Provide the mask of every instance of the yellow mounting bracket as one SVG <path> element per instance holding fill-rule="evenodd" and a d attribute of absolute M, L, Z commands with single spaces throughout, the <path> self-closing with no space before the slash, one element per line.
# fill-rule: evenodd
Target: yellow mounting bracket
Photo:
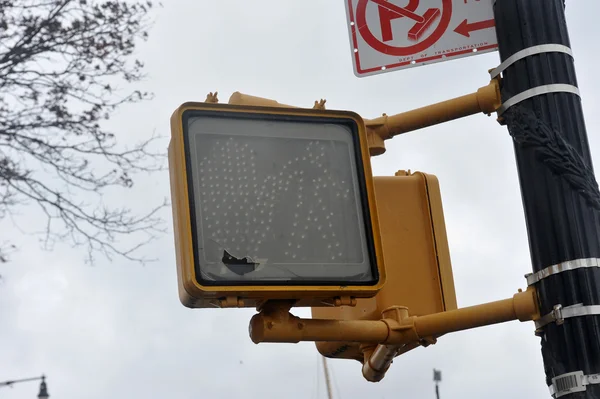
<path fill-rule="evenodd" d="M 497 110 L 501 105 L 500 78 L 496 77 L 486 86 L 480 88 L 474 93 L 391 116 L 384 114 L 380 117 L 370 120 L 365 120 L 369 137 L 370 156 L 382 155 L 385 151 L 384 141 L 400 134 L 475 114 L 482 113 L 489 115 Z"/>
<path fill-rule="evenodd" d="M 249 328 L 251 340 L 256 343 L 267 342 L 280 342 L 297 343 L 301 341 L 340 342 L 354 342 L 361 343 L 364 357 L 363 364 L 363 376 L 370 381 L 378 381 L 382 379 L 393 358 L 401 353 L 420 345 L 426 346 L 435 342 L 436 338 L 448 333 L 515 320 L 526 321 L 539 319 L 540 315 L 536 291 L 531 287 L 524 292 L 520 290 L 511 298 L 479 305 L 422 316 L 410 316 L 408 308 L 400 306 L 393 306 L 383 311 L 381 320 L 343 320 L 305 319 L 294 316 L 290 312 L 293 303 L 280 301 L 267 302 L 261 308 L 259 313 L 252 317 Z"/>
<path fill-rule="evenodd" d="M 393 136 L 468 116 L 480 113 L 490 115 L 497 110 L 502 104 L 500 89 L 501 78 L 497 76 L 491 80 L 489 84 L 480 88 L 476 92 L 452 99 L 413 110 L 391 116 L 384 114 L 380 117 L 371 120 L 365 119 L 367 131 L 370 156 L 382 155 L 385 151 L 384 141 L 393 137 Z M 283 104 L 271 99 L 263 98 L 235 92 L 227 102 L 232 105 L 247 105 L 273 107 L 296 108 L 295 106 Z M 205 102 L 218 103 L 217 92 L 207 94 Z M 325 99 L 314 101 L 313 109 L 325 109 Z"/>

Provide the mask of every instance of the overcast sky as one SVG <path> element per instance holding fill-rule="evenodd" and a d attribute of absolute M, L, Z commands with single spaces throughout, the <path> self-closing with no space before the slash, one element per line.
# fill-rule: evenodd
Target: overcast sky
<path fill-rule="evenodd" d="M 102 260 L 94 267 L 83 264 L 84 253 L 59 244 L 54 252 L 42 252 L 38 243 L 4 220 L 1 236 L 13 238 L 20 249 L 0 271 L 0 381 L 46 374 L 52 399 L 156 398 L 326 398 L 320 361 L 313 343 L 253 345 L 248 336 L 248 322 L 254 310 L 190 310 L 179 304 L 170 211 L 163 212 L 170 232 L 147 251 L 159 261 L 143 266 L 118 260 L 111 264 Z M 139 57 L 146 61 L 148 76 L 141 89 L 155 92 L 154 101 L 122 108 L 108 125 L 125 140 L 142 139 L 156 132 L 168 137 L 170 113 L 184 101 L 203 101 L 208 91 L 218 90 L 223 103 L 235 91 L 276 99 L 283 103 L 310 107 L 315 99 L 326 98 L 329 109 L 352 109 L 367 118 L 400 112 L 471 92 L 488 83 L 487 70 L 500 63 L 497 52 L 360 79 L 354 76 L 343 0 L 282 1 L 278 0 L 163 0 L 165 6 L 155 13 L 156 22 L 148 42 L 139 47 Z M 523 276 L 531 267 L 512 144 L 506 129 L 487 116 L 479 115 L 401 136 L 387 142 L 387 154 L 372 160 L 375 175 L 391 175 L 398 169 L 418 170 L 437 175 L 441 186 L 458 303 L 461 307 L 509 297 L 527 284 Z M 375 384 L 364 381 L 357 361 L 330 360 L 336 398 L 435 398 L 431 369 L 442 369 L 441 398 L 548 398 L 539 344 L 532 323 L 511 323 L 443 336 L 434 347 L 420 348 L 396 359 L 383 382 Z M 599 166 L 600 151 L 597 74 L 600 3 L 596 0 L 581 0 L 567 3 L 567 14 L 593 158 Z M 140 179 L 132 190 L 111 200 L 142 209 L 170 195 L 166 172 Z M 11 388 L 0 388 L 0 398 L 25 399 L 37 396 L 38 383 L 24 383 Z M 19 223 L 34 223 L 23 213 Z M 306 308 L 295 313 L 308 316 Z"/>

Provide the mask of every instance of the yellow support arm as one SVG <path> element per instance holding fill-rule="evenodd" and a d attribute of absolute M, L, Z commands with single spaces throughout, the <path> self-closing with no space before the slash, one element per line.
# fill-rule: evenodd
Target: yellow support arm
<path fill-rule="evenodd" d="M 345 320 L 303 319 L 290 314 L 291 303 L 269 302 L 264 305 L 259 313 L 254 316 L 250 323 L 250 335 L 254 343 L 267 342 L 281 342 L 296 343 L 302 341 L 325 341 L 371 343 L 402 345 L 412 342 L 419 342 L 422 338 L 439 336 L 448 333 L 515 320 L 526 321 L 534 320 L 539 314 L 535 290 L 531 288 L 526 291 L 515 294 L 512 298 L 464 308 L 422 316 L 409 316 L 407 308 L 399 306 L 392 307 L 383 312 L 382 320 Z"/>
<path fill-rule="evenodd" d="M 512 298 L 464 308 L 422 316 L 410 316 L 407 307 L 394 306 L 383 311 L 381 320 L 344 320 L 304 319 L 296 317 L 289 312 L 292 306 L 292 302 L 267 302 L 251 320 L 249 330 L 252 341 L 256 343 L 267 342 L 280 342 L 297 343 L 301 341 L 342 342 L 355 342 L 364 344 L 362 348 L 364 357 L 363 375 L 370 381 L 379 381 L 399 351 L 406 351 L 417 345 L 434 343 L 436 338 L 448 333 L 515 320 L 526 321 L 539 319 L 539 308 L 535 289 L 530 288 L 524 292 L 520 290 Z"/>
<path fill-rule="evenodd" d="M 382 155 L 385 151 L 384 141 L 396 135 L 479 113 L 491 114 L 501 106 L 501 99 L 499 78 L 495 78 L 486 86 L 480 88 L 474 93 L 391 116 L 384 114 L 380 117 L 365 121 L 367 129 L 370 156 Z M 229 104 L 236 105 L 248 105 L 272 107 L 297 108 L 291 105 L 281 104 L 274 100 L 249 95 L 236 92 L 229 98 Z M 318 109 L 325 109 L 325 100 L 315 101 L 313 108 Z M 209 93 L 206 102 L 217 102 L 216 93 Z"/>
<path fill-rule="evenodd" d="M 498 79 L 494 79 L 487 85 L 473 93 L 392 116 L 385 115 L 371 120 L 365 120 L 369 135 L 370 152 L 372 156 L 384 154 L 385 150 L 384 140 L 392 138 L 393 136 L 475 114 L 480 113 L 490 114 L 498 109 L 501 105 L 501 97 Z"/>

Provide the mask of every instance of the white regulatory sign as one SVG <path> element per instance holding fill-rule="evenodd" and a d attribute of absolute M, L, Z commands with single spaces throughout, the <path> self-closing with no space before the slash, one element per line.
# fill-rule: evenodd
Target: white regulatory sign
<path fill-rule="evenodd" d="M 421 65 L 497 50 L 497 43 L 493 11 L 493 0 L 345 0 L 355 74 L 359 77 Z"/>

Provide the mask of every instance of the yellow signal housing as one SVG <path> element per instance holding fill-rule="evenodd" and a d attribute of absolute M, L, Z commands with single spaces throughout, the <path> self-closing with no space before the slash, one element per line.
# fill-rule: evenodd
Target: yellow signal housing
<path fill-rule="evenodd" d="M 334 308 L 312 308 L 313 318 L 345 320 L 380 320 L 383 311 L 392 306 L 407 306 L 411 316 L 422 316 L 457 309 L 456 297 L 442 205 L 439 183 L 435 176 L 418 172 L 411 174 L 401 171 L 392 177 L 374 177 L 374 182 L 387 274 L 387 282 L 384 288 L 373 298 L 357 300 L 357 306 L 345 306 Z M 356 343 L 317 342 L 317 348 L 322 355 L 329 357 L 363 360 L 363 353 Z"/>
<path fill-rule="evenodd" d="M 384 285 L 386 276 L 365 125 L 360 116 L 352 112 L 212 103 L 185 103 L 171 117 L 171 141 L 169 147 L 169 162 L 179 294 L 182 303 L 189 307 L 256 307 L 269 300 L 289 300 L 296 306 L 328 306 L 354 303 L 356 298 L 372 298 Z"/>

